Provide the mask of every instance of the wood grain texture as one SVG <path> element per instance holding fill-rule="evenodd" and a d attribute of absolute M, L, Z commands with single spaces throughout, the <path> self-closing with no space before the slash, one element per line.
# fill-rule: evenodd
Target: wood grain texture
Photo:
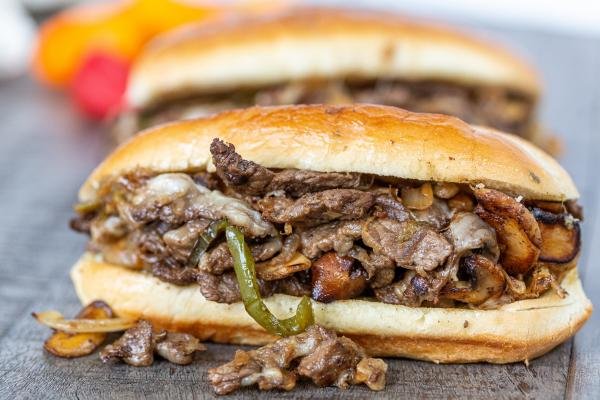
<path fill-rule="evenodd" d="M 0 187 L 0 346 L 0 398 L 89 399 L 140 399 L 144 398 L 193 399 L 214 398 L 206 379 L 206 369 L 228 360 L 236 349 L 232 346 L 211 345 L 188 367 L 174 366 L 162 361 L 148 368 L 134 368 L 122 365 L 103 366 L 96 354 L 77 360 L 63 360 L 44 353 L 42 343 L 50 331 L 37 325 L 29 315 L 32 310 L 56 308 L 72 316 L 79 307 L 67 276 L 68 270 L 84 248 L 86 239 L 68 230 L 67 224 L 79 185 L 104 154 L 107 144 L 100 127 L 84 122 L 72 111 L 64 98 L 39 88 L 26 79 L 0 83 Z M 600 398 L 600 317 L 596 313 L 573 342 L 569 341 L 527 367 L 523 364 L 503 365 L 438 365 L 408 360 L 389 360 L 388 386 L 384 392 L 372 393 L 360 386 L 343 391 L 331 388 L 316 388 L 307 384 L 290 393 L 262 393 L 249 389 L 229 398 L 338 399 L 387 398 L 483 398 L 506 399 L 531 398 L 555 399 L 566 398 Z M 600 231 L 597 160 L 600 149 L 600 83 L 596 77 L 600 66 L 600 42 L 540 33 L 518 32 L 497 29 L 487 33 L 500 38 L 525 51 L 542 70 L 548 88 L 541 118 L 564 139 L 567 149 L 563 160 L 581 190 L 586 211 L 584 252 L 581 263 L 586 289 L 595 304 L 600 304 L 600 273 L 593 262 L 600 254 Z"/>

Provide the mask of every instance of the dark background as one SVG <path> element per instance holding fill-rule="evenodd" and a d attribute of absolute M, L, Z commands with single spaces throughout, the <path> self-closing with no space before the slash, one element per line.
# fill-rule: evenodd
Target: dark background
<path fill-rule="evenodd" d="M 104 127 L 82 120 L 71 108 L 64 95 L 43 89 L 26 78 L 0 83 L 0 398 L 121 398 L 125 399 L 154 398 L 192 399 L 214 397 L 206 382 L 205 370 L 231 357 L 235 347 L 212 345 L 191 366 L 181 367 L 160 361 L 147 368 L 102 365 L 96 354 L 77 360 L 58 359 L 44 352 L 41 345 L 50 331 L 36 324 L 29 314 L 35 310 L 56 309 L 73 316 L 79 307 L 67 273 L 84 248 L 85 238 L 69 230 L 67 225 L 79 185 L 109 149 Z M 485 35 L 495 37 L 526 54 L 542 72 L 546 87 L 541 116 L 542 121 L 563 139 L 566 150 L 561 161 L 573 176 L 581 192 L 585 209 L 584 246 L 580 269 L 586 291 L 596 305 L 600 304 L 600 276 L 595 261 L 600 255 L 598 185 L 600 141 L 600 40 L 559 34 L 489 27 L 485 30 L 471 26 Z M 290 393 L 261 393 L 255 390 L 242 391 L 237 397 L 252 398 L 457 398 L 600 398 L 600 316 L 596 312 L 577 337 L 528 365 L 439 365 L 407 360 L 391 360 L 386 390 L 377 394 L 359 386 L 344 392 L 333 388 L 320 389 L 305 384 Z"/>

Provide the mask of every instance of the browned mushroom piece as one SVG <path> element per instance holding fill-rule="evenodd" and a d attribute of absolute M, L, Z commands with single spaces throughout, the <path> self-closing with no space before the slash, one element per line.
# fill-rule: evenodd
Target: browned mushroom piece
<path fill-rule="evenodd" d="M 561 214 L 567 212 L 565 204 L 561 202 L 551 201 L 544 201 L 535 200 L 531 201 L 527 201 L 526 204 L 530 209 L 539 209 L 555 214 Z"/>
<path fill-rule="evenodd" d="M 502 251 L 500 263 L 510 275 L 527 274 L 538 260 L 542 238 L 539 226 L 535 218 L 525 206 L 506 194 L 492 189 L 473 189 L 479 203 L 474 212 L 478 215 L 495 230 Z"/>
<path fill-rule="evenodd" d="M 479 204 L 487 211 L 501 216 L 505 218 L 511 218 L 516 220 L 519 226 L 523 229 L 533 245 L 540 247 L 542 238 L 539 227 L 535 218 L 529 210 L 522 204 L 510 196 L 497 190 L 482 188 L 477 188 L 473 191 Z"/>
<path fill-rule="evenodd" d="M 464 271 L 468 276 L 468 281 L 458 281 L 448 283 L 442 290 L 442 297 L 475 305 L 479 305 L 489 299 L 497 297 L 503 293 L 505 285 L 505 279 L 501 267 L 496 264 L 487 258 L 480 255 L 472 255 L 463 260 Z"/>
<path fill-rule="evenodd" d="M 366 288 L 367 282 L 367 275 L 364 269 L 353 258 L 346 256 L 340 256 L 334 251 L 325 254 L 311 265 L 312 283 L 312 296 L 316 301 L 327 302 L 353 298 L 359 295 Z"/>
<path fill-rule="evenodd" d="M 498 241 L 501 248 L 501 252 L 500 263 L 510 275 L 526 274 L 533 266 L 537 260 L 540 252 L 540 249 L 532 243 L 528 236 L 515 219 L 511 218 L 506 218 L 486 211 L 478 206 L 475 211 L 480 217 L 496 231 Z"/>
<path fill-rule="evenodd" d="M 542 239 L 542 244 L 540 250 L 539 261 L 544 263 L 561 264 L 568 264 L 576 258 L 580 250 L 580 245 L 581 235 L 579 222 L 568 213 L 557 214 L 543 210 L 539 208 L 533 208 L 533 214 L 538 222 L 540 228 Z"/>

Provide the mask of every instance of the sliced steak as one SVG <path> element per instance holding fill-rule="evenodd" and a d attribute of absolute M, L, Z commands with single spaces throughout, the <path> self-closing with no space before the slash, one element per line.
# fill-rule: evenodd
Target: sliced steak
<path fill-rule="evenodd" d="M 198 268 L 201 270 L 212 274 L 219 275 L 229 270 L 233 269 L 233 261 L 226 242 L 222 242 L 201 256 Z M 250 245 L 250 248 L 255 261 L 262 261 L 270 259 L 278 253 L 282 248 L 282 243 L 280 237 L 275 237 L 268 240 L 263 243 Z"/>
<path fill-rule="evenodd" d="M 221 275 L 214 275 L 201 271 L 198 275 L 197 279 L 202 295 L 208 300 L 216 302 L 229 304 L 241 301 L 241 296 L 239 286 L 234 272 L 228 272 Z M 261 279 L 257 279 L 260 289 L 261 294 L 263 297 L 267 297 L 273 294 L 274 285 Z"/>
<path fill-rule="evenodd" d="M 154 359 L 154 350 L 157 342 L 163 338 L 165 333 L 154 335 L 151 323 L 145 320 L 140 320 L 135 326 L 129 329 L 115 342 L 106 346 L 100 353 L 101 360 L 105 363 L 120 359 L 128 364 L 135 366 L 148 366 L 152 364 Z"/>
<path fill-rule="evenodd" d="M 218 176 L 224 181 L 226 185 L 233 188 L 239 193 L 258 196 L 264 194 L 267 187 L 276 174 L 254 162 L 248 160 L 244 160 L 239 154 L 235 152 L 235 147 L 220 140 L 215 138 L 211 143 L 210 150 Z"/>
<path fill-rule="evenodd" d="M 271 344 L 249 351 L 237 351 L 233 360 L 223 365 L 209 370 L 208 378 L 217 394 L 227 394 L 246 386 L 257 385 L 262 390 L 281 389 L 290 390 L 295 387 L 298 375 L 309 378 L 319 386 L 334 385 L 345 388 L 352 384 L 364 383 L 373 390 L 381 390 L 385 385 L 386 364 L 381 359 L 373 359 L 366 356 L 364 350 L 349 339 L 337 336 L 334 332 L 313 324 L 306 332 L 293 336 L 282 338 Z M 299 360 L 298 366 L 294 368 L 297 360 Z"/>
<path fill-rule="evenodd" d="M 378 209 L 375 211 L 374 215 L 380 218 L 388 218 L 396 220 L 402 222 L 410 219 L 410 214 L 401 202 L 390 195 L 386 194 L 387 195 L 378 195 L 376 198 L 375 203 Z"/>
<path fill-rule="evenodd" d="M 192 220 L 180 227 L 169 231 L 163 235 L 163 239 L 171 255 L 178 261 L 182 263 L 186 263 L 194 246 L 200 235 L 210 224 L 211 220 L 201 218 Z"/>
<path fill-rule="evenodd" d="M 354 246 L 348 253 L 349 256 L 359 261 L 367 273 L 368 282 L 371 288 L 379 288 L 390 284 L 393 280 L 395 276 L 395 269 L 396 267 L 394 261 L 387 256 L 382 254 L 377 254 L 369 253 L 363 248 L 359 246 Z"/>
<path fill-rule="evenodd" d="M 137 251 L 141 259 L 146 267 L 150 267 L 157 264 L 165 264 L 171 266 L 175 266 L 179 263 L 172 257 L 168 248 L 163 239 L 163 235 L 171 229 L 171 225 L 161 222 L 154 222 L 143 226 L 132 232 L 128 239 L 137 246 Z"/>
<path fill-rule="evenodd" d="M 364 216 L 373 205 L 376 196 L 372 193 L 351 189 L 332 189 L 314 193 L 309 193 L 295 200 L 287 197 L 265 197 L 258 202 L 258 206 L 264 218 L 274 223 L 297 223 L 312 226 L 338 219 L 358 219 Z"/>
<path fill-rule="evenodd" d="M 287 169 L 276 173 L 273 179 L 268 186 L 266 193 L 282 190 L 287 194 L 293 197 L 300 197 L 308 193 L 317 192 L 330 189 L 366 189 L 370 187 L 373 181 L 372 177 L 356 173 L 321 172 L 292 169 Z"/>
<path fill-rule="evenodd" d="M 200 258 L 198 269 L 205 272 L 215 275 L 220 275 L 233 268 L 233 261 L 226 242 L 222 242 L 203 254 Z"/>
<path fill-rule="evenodd" d="M 361 237 L 362 226 L 364 222 L 363 220 L 353 220 L 351 221 L 338 221 L 325 224 L 316 227 L 303 230 L 300 234 L 302 245 L 302 253 L 309 258 L 314 259 L 319 257 L 322 253 L 334 250 L 343 257 L 351 249 L 355 241 Z"/>
<path fill-rule="evenodd" d="M 317 385 L 322 387 L 333 385 L 343 388 L 348 388 L 355 373 L 355 368 L 359 361 L 366 356 L 363 350 L 351 340 L 345 337 L 340 337 L 335 339 L 331 339 L 324 342 L 317 346 L 313 352 L 302 359 L 299 364 L 297 369 L 299 374 L 310 379 Z"/>
<path fill-rule="evenodd" d="M 151 265 L 151 270 L 152 274 L 161 280 L 170 283 L 182 286 L 191 284 L 197 281 L 200 272 L 197 268 L 187 267 L 170 266 L 164 263 L 164 262 Z"/>
<path fill-rule="evenodd" d="M 424 301 L 434 305 L 438 303 L 440 296 L 440 292 L 445 285 L 451 280 L 455 280 L 458 271 L 459 261 L 459 257 L 453 255 L 444 265 L 431 272 L 421 276 L 414 271 L 406 271 L 404 277 L 399 281 L 380 288 L 374 289 L 375 297 L 382 302 L 392 304 L 400 304 L 415 307 L 421 306 Z"/>
<path fill-rule="evenodd" d="M 281 171 L 275 172 L 263 167 L 258 164 L 248 160 L 244 160 L 239 154 L 235 152 L 235 147 L 215 138 L 211 144 L 211 152 L 217 173 L 226 184 L 240 194 L 254 196 L 262 196 L 273 191 L 282 191 L 293 197 L 299 197 L 305 194 L 335 188 L 361 188 L 365 189 L 371 186 L 373 178 L 356 173 L 321 172 L 292 169 L 285 169 Z"/>
<path fill-rule="evenodd" d="M 452 252 L 452 247 L 442 235 L 429 228 L 416 224 L 412 221 L 400 222 L 389 219 L 370 220 L 362 229 L 362 239 L 365 244 L 373 249 L 375 254 L 382 254 L 393 260 L 399 266 L 409 269 L 415 269 L 421 271 L 430 271 L 441 265 Z"/>
<path fill-rule="evenodd" d="M 162 357 L 175 364 L 184 365 L 190 364 L 193 360 L 193 356 L 196 351 L 202 351 L 207 349 L 197 338 L 189 334 L 183 333 L 168 332 L 163 340 L 156 345 L 156 353 Z"/>
<path fill-rule="evenodd" d="M 307 296 L 311 296 L 312 286 L 310 281 L 310 277 L 307 273 L 310 271 L 303 271 L 293 275 L 280 280 L 274 281 L 273 283 L 276 287 L 275 292 L 289 295 L 298 297 Z"/>
<path fill-rule="evenodd" d="M 413 210 L 412 214 L 417 221 L 424 222 L 428 224 L 438 231 L 442 230 L 449 222 L 451 218 L 452 213 L 445 201 L 438 199 L 434 199 L 432 205 L 428 208 L 424 210 Z"/>

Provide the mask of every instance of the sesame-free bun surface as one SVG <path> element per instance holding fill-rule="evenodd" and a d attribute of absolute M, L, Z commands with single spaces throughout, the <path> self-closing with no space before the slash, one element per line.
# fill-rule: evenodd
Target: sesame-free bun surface
<path fill-rule="evenodd" d="M 470 362 L 505 363 L 532 359 L 545 353 L 575 334 L 591 314 L 592 306 L 583 291 L 575 268 L 564 277 L 562 286 L 570 294 L 561 300 L 552 290 L 537 299 L 518 301 L 494 310 L 480 310 L 419 307 L 415 308 L 363 300 L 336 301 L 328 304 L 313 302 L 316 322 L 353 339 L 363 346 L 371 356 L 407 357 L 445 363 Z M 163 282 L 147 273 L 132 270 L 102 262 L 100 256 L 85 253 L 72 270 L 71 277 L 82 305 L 97 299 L 105 300 L 119 316 L 148 319 L 158 328 L 192 333 L 201 339 L 219 342 L 260 345 L 273 341 L 275 337 L 265 332 L 246 312 L 242 303 L 226 304 L 209 301 L 203 297 L 197 285 L 182 287 Z M 266 304 L 277 315 L 283 317 L 293 313 L 300 298 L 278 294 L 265 299 Z"/>
<path fill-rule="evenodd" d="M 498 46 L 448 28 L 388 13 L 329 9 L 296 9 L 268 16 L 243 18 L 185 28 L 157 39 L 148 46 L 134 65 L 126 95 L 127 103 L 134 108 L 143 108 L 172 96 L 195 93 L 208 93 L 245 87 L 254 87 L 303 80 L 346 78 L 372 79 L 443 80 L 466 84 L 508 87 L 536 97 L 541 89 L 538 77 L 531 67 L 522 60 Z"/>
<path fill-rule="evenodd" d="M 91 175 L 79 191 L 80 201 L 95 201 L 97 190 L 104 179 L 141 167 L 157 173 L 179 171 L 214 170 L 209 149 L 212 140 L 217 137 L 233 144 L 243 157 L 270 168 L 294 168 L 318 171 L 355 172 L 402 178 L 432 181 L 480 184 L 529 199 L 564 201 L 578 198 L 579 194 L 570 177 L 556 161 L 533 145 L 515 136 L 479 127 L 473 127 L 456 118 L 442 115 L 415 113 L 392 107 L 369 105 L 337 106 L 309 106 L 259 107 L 225 112 L 209 118 L 173 123 L 156 127 L 137 135 L 114 151 Z"/>

